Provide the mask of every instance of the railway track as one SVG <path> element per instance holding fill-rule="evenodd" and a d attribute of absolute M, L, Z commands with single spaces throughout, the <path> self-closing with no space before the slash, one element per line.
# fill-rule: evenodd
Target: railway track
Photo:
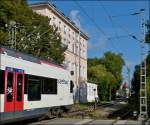
<path fill-rule="evenodd" d="M 125 107 L 121 109 L 116 111 L 117 112 L 112 112 L 114 113 L 110 114 L 109 118 L 115 118 L 123 120 L 126 119 L 133 119 L 132 112 L 132 110 L 127 107 L 129 106 L 125 106 Z"/>
<path fill-rule="evenodd" d="M 126 112 L 119 117 L 122 119 L 126 119 L 130 117 L 131 119 L 131 115 L 132 111 L 130 110 Z"/>
<path fill-rule="evenodd" d="M 31 120 L 30 118 L 30 120 L 26 120 L 22 122 L 22 121 L 16 123 L 18 124 L 22 125 L 23 123 L 23 125 L 32 123 L 33 121 L 33 123 L 37 121 L 40 121 L 38 122 L 45 120 L 52 119 L 53 120 L 59 117 L 64 118 L 73 117 L 74 116 L 78 116 L 83 119 L 89 117 L 88 113 L 89 115 L 89 113 L 94 111 L 95 110 L 94 105 L 93 105 L 89 106 L 89 107 L 85 109 L 72 111 L 65 113 L 64 113 L 60 116 L 52 116 L 51 118 L 46 115 L 37 119 L 37 118 Z M 99 109 L 110 107 L 111 107 L 116 104 L 110 103 L 106 103 L 104 104 L 99 104 L 96 106 L 96 110 Z M 125 115 L 124 113 L 124 116 L 122 114 L 122 119 L 124 117 L 128 114 Z M 12 125 L 16 125 L 17 124 L 15 123 Z"/>
<path fill-rule="evenodd" d="M 72 111 L 71 112 L 63 113 L 63 117 L 65 117 L 69 116 L 69 117 L 73 116 L 77 116 L 77 115 L 82 117 L 83 118 L 88 116 L 88 113 L 93 112 L 95 110 L 108 107 L 115 105 L 111 103 L 106 103 L 104 104 L 100 104 L 96 105 L 96 107 L 95 109 L 95 105 L 92 105 L 85 109 Z"/>

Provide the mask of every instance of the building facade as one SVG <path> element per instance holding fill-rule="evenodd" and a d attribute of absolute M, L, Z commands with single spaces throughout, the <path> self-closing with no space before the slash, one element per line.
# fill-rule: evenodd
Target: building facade
<path fill-rule="evenodd" d="M 74 95 L 76 96 L 75 98 L 79 97 L 79 93 L 77 91 L 80 85 L 80 83 L 86 83 L 87 81 L 87 48 L 88 36 L 80 30 L 80 28 L 76 26 L 74 22 L 73 22 L 60 11 L 57 9 L 55 5 L 51 4 L 46 2 L 47 3 L 42 3 L 32 4 L 31 7 L 33 11 L 44 16 L 48 16 L 46 17 L 50 18 L 50 25 L 58 27 L 58 32 L 60 32 L 62 39 L 62 43 L 68 46 L 67 50 L 65 52 L 65 60 L 63 64 L 65 65 L 67 69 L 71 72 L 72 76 L 72 81 L 74 82 L 75 90 L 74 88 L 76 94 Z"/>
<path fill-rule="evenodd" d="M 80 87 L 80 102 L 83 103 L 89 102 L 93 102 L 97 100 L 98 100 L 98 85 L 96 84 L 87 82 L 86 84 L 81 84 Z"/>

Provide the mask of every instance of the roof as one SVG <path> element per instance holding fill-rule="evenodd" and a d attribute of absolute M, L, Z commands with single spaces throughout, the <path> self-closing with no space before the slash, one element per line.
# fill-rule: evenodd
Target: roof
<path fill-rule="evenodd" d="M 8 48 L 0 45 L 0 54 L 5 54 L 5 53 L 9 56 L 16 57 L 14 58 L 19 58 L 23 60 L 25 60 L 31 62 L 40 64 L 43 63 L 57 67 L 59 67 L 65 69 L 63 66 L 58 64 L 54 62 L 51 62 L 47 60 L 37 57 L 33 56 L 34 55 L 27 54 L 17 51 L 13 49 Z"/>
<path fill-rule="evenodd" d="M 129 86 L 127 82 L 126 81 L 123 85 L 123 88 L 129 88 Z"/>
<path fill-rule="evenodd" d="M 76 24 L 72 21 L 71 20 L 69 17 L 65 16 L 65 14 L 59 10 L 58 11 L 58 7 L 57 9 L 55 5 L 48 2 L 40 2 L 38 3 L 30 4 L 30 7 L 33 9 L 37 7 L 42 7 L 43 6 L 44 7 L 45 6 L 49 8 L 51 10 L 56 14 L 57 14 L 57 16 L 61 18 L 63 21 L 64 19 L 65 24 L 66 23 L 76 31 L 79 32 L 80 30 L 81 35 L 84 39 L 89 40 L 89 36 L 88 38 L 87 34 L 85 34 L 85 33 L 81 31 L 82 30 L 78 28 L 80 27 L 76 26 Z"/>

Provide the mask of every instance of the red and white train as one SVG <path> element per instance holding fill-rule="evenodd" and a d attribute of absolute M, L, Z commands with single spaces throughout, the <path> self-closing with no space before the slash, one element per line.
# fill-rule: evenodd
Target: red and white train
<path fill-rule="evenodd" d="M 71 80 L 70 72 L 63 68 L 62 66 L 56 65 L 47 61 L 36 58 L 29 55 L 18 52 L 4 47 L 0 46 L 0 124 L 3 123 L 29 118 L 36 117 L 46 114 L 56 114 L 60 111 L 68 110 L 71 106 L 73 103 L 73 83 Z"/>

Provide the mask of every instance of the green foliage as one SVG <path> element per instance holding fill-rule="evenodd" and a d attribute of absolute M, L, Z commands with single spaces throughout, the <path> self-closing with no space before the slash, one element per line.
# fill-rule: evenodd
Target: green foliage
<path fill-rule="evenodd" d="M 147 32 L 145 38 L 146 43 L 150 43 L 150 32 Z"/>
<path fill-rule="evenodd" d="M 27 53 L 50 60 L 54 61 L 60 64 L 63 62 L 64 58 L 64 52 L 67 48 L 61 44 L 61 37 L 57 30 L 57 28 L 49 25 L 50 21 L 48 17 L 44 16 L 42 16 L 32 11 L 28 6 L 26 2 L 26 0 L 5 0 L 0 2 L 0 44 L 4 45 L 5 46 L 11 47 L 11 44 L 8 35 L 8 31 L 6 30 L 10 27 L 6 27 L 6 23 L 8 26 L 12 20 L 19 24 L 18 25 L 17 32 L 17 38 L 16 47 L 15 45 L 16 50 Z"/>
<path fill-rule="evenodd" d="M 105 52 L 103 59 L 103 63 L 108 70 L 108 71 L 112 73 L 117 81 L 117 83 L 120 83 L 122 79 L 121 73 L 122 71 L 122 67 L 124 64 L 124 60 L 123 60 L 121 55 L 120 54 L 116 54 L 111 52 L 107 52 L 106 54 Z"/>
<path fill-rule="evenodd" d="M 139 94 L 140 84 L 140 67 L 138 64 L 136 67 L 135 65 L 135 70 L 133 75 L 132 84 L 132 89 L 135 93 L 137 96 Z"/>
<path fill-rule="evenodd" d="M 148 31 L 145 36 L 145 41 L 146 43 L 150 43 L 150 21 L 147 21 L 147 22 L 146 26 Z"/>
<path fill-rule="evenodd" d="M 89 66 L 94 66 L 100 64 L 100 59 L 96 58 L 92 58 L 91 60 L 89 57 L 88 62 L 88 66 L 91 67 Z"/>
<path fill-rule="evenodd" d="M 113 96 L 114 98 L 115 92 L 112 90 L 116 90 L 118 86 L 119 86 L 122 80 L 121 73 L 123 64 L 124 66 L 124 61 L 121 56 L 121 55 L 110 52 L 106 52 L 104 55 L 104 57 L 99 59 L 97 58 L 92 59 L 88 59 L 88 81 L 94 82 L 94 83 L 98 84 L 98 93 L 100 100 L 104 101 L 111 100 Z"/>

